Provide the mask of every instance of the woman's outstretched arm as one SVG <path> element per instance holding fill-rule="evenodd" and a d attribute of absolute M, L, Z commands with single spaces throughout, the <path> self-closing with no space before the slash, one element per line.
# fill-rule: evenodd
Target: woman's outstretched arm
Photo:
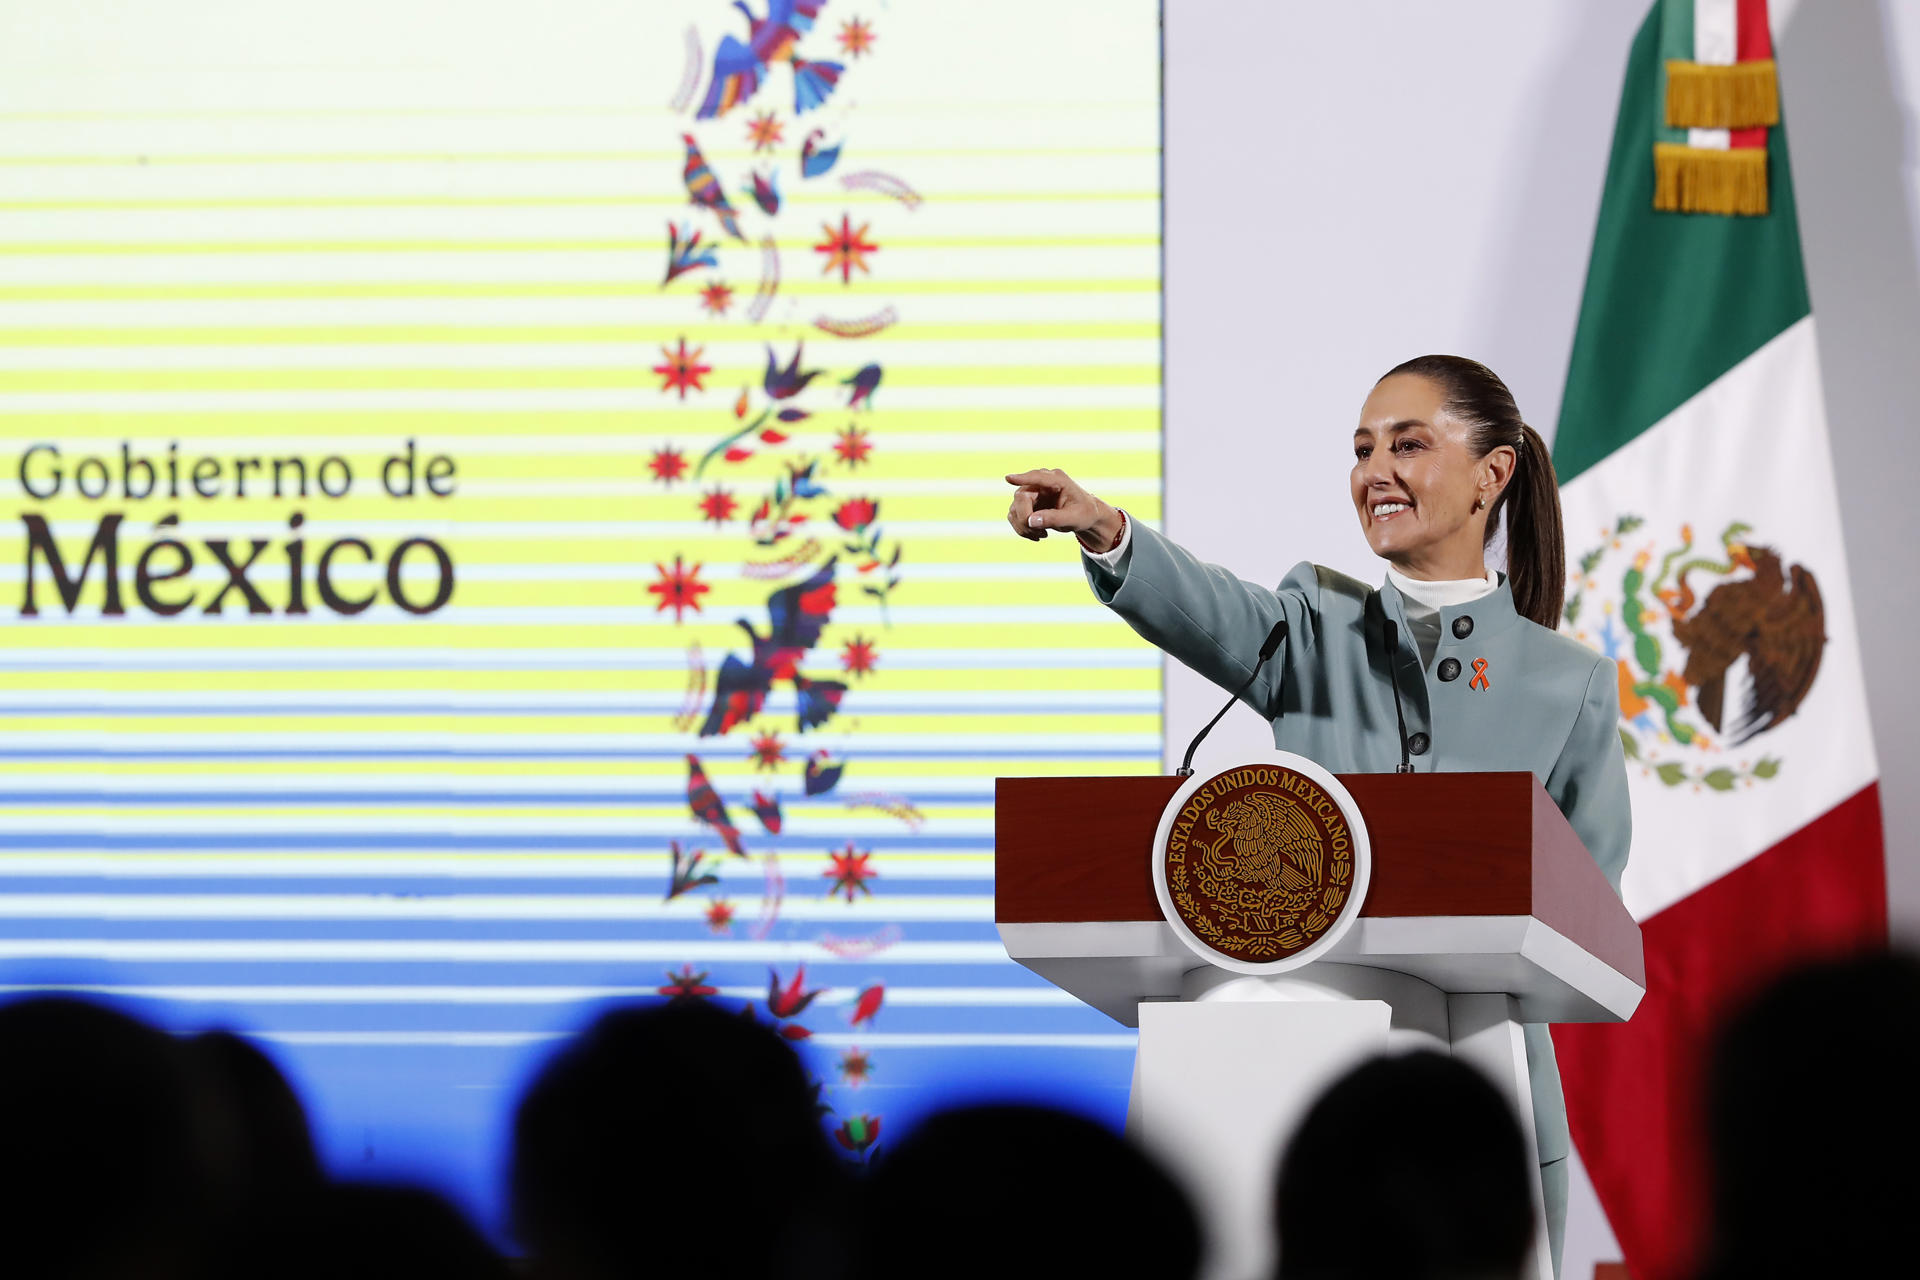
<path fill-rule="evenodd" d="M 1204 563 L 1162 535 L 1126 521 L 1121 512 L 1088 493 L 1062 471 L 1042 469 L 1007 476 L 1018 487 L 1007 518 L 1017 534 L 1035 540 L 1057 530 L 1079 539 L 1092 590 L 1143 637 L 1230 692 L 1241 687 L 1252 672 L 1259 649 L 1275 623 L 1285 617 L 1290 631 L 1279 661 L 1269 664 L 1244 699 L 1268 717 L 1276 710 L 1288 652 L 1297 655 L 1314 644 L 1318 581 L 1311 565 L 1298 566 L 1276 589 L 1243 581 L 1224 568 Z M 1124 543 L 1125 551 L 1110 565 L 1108 555 Z"/>

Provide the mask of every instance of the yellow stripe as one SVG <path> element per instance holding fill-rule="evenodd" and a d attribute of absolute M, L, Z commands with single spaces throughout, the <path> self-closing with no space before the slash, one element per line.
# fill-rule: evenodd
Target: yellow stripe
<path fill-rule="evenodd" d="M 228 165 L 383 164 L 420 165 L 458 163 L 567 163 L 600 162 L 656 164 L 664 161 L 679 162 L 685 158 L 684 148 L 641 150 L 515 151 L 360 151 L 345 152 L 152 153 L 0 155 L 0 167 L 143 167 Z M 1154 156 L 1161 151 L 1157 146 L 969 147 L 878 147 L 861 149 L 866 157 L 973 157 L 1003 161 L 1016 157 Z M 710 163 L 752 162 L 755 153 L 749 147 L 703 146 L 703 154 Z"/>
<path fill-rule="evenodd" d="M 190 282 L 174 284 L 46 284 L 0 285 L 0 301 L 134 301 L 283 300 L 407 298 L 659 298 L 663 287 L 650 275 L 642 280 L 577 282 L 465 281 L 255 282 Z M 925 280 L 856 278 L 849 283 L 798 278 L 781 281 L 782 295 L 882 296 L 939 294 L 1013 296 L 1024 294 L 1157 293 L 1161 285 L 1155 277 L 1101 277 L 1021 280 L 968 278 Z"/>
<path fill-rule="evenodd" d="M 316 390 L 593 389 L 640 388 L 658 390 L 662 379 L 640 362 L 659 359 L 658 353 L 636 352 L 636 367 L 568 368 L 460 368 L 50 369 L 0 370 L 0 392 L 36 392 Z M 886 369 L 887 387 L 997 387 L 1158 385 L 1161 376 L 1159 364 L 1117 365 L 973 365 L 912 368 L 895 365 Z M 760 383 L 764 367 L 719 365 L 702 378 L 708 388 Z"/>
<path fill-rule="evenodd" d="M 460 325 L 228 326 L 0 327 L 0 348 L 95 346 L 253 346 L 314 345 L 627 343 L 671 345 L 683 337 L 690 343 L 756 343 L 760 340 L 737 324 L 682 325 Z M 991 324 L 899 324 L 885 329 L 886 341 L 1156 339 L 1161 327 L 1153 322 L 1028 322 Z"/>
<path fill-rule="evenodd" d="M 669 248 L 665 236 L 640 238 L 554 239 L 376 239 L 257 241 L 0 241 L 0 255 L 25 257 L 158 255 L 181 256 L 236 254 L 614 252 L 663 253 Z M 953 249 L 1158 247 L 1161 238 L 1156 234 L 1097 235 L 1084 233 L 1061 235 L 973 236 L 887 236 L 878 249 Z M 820 238 L 778 240 L 777 248 L 796 253 L 812 253 Z"/>
<path fill-rule="evenodd" d="M 444 433 L 456 438 L 504 435 L 615 436 L 636 446 L 664 446 L 663 432 L 684 438 L 680 447 L 723 434 L 729 400 L 692 403 L 691 411 L 709 415 L 696 426 L 687 409 L 676 404 L 628 410 L 372 409 L 343 414 L 333 409 L 290 408 L 270 410 L 152 409 L 133 414 L 94 411 L 0 412 L 0 433 L 13 439 L 106 440 L 111 444 L 180 441 L 183 454 L 193 439 L 242 439 L 260 442 L 248 451 L 271 454 L 272 440 L 289 435 L 394 438 Z M 883 418 L 847 415 L 875 432 L 876 459 L 887 455 L 887 439 L 903 435 L 1004 434 L 1014 440 L 1032 433 L 1159 431 L 1161 414 L 1157 408 L 905 409 L 887 406 Z M 824 410 L 816 417 L 833 422 L 839 414 Z M 888 384 L 883 384 L 875 399 L 886 398 Z"/>
<path fill-rule="evenodd" d="M 458 196 L 454 195 L 193 197 L 158 199 L 32 199 L 0 200 L 0 211 L 101 211 L 118 212 L 176 210 L 328 208 L 417 208 L 579 207 L 684 208 L 693 213 L 686 194 L 634 193 L 599 195 L 512 195 Z M 966 192 L 930 190 L 917 192 L 923 199 L 943 205 L 959 203 L 1109 203 L 1158 202 L 1157 191 L 1007 191 Z M 824 193 L 794 192 L 783 197 L 783 205 L 895 204 L 897 198 L 869 190 L 835 188 Z"/>

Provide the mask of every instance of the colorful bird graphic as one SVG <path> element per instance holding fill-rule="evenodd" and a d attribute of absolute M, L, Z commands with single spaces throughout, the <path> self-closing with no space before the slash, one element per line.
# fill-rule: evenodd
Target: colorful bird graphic
<path fill-rule="evenodd" d="M 859 408 L 863 404 L 867 404 L 870 409 L 872 395 L 882 380 L 882 367 L 876 363 L 869 363 L 840 384 L 853 387 L 848 407 L 850 410 Z"/>
<path fill-rule="evenodd" d="M 770 834 L 779 834 L 782 828 L 783 818 L 780 801 L 777 795 L 771 796 L 757 790 L 753 793 L 751 807 L 766 831 Z"/>
<path fill-rule="evenodd" d="M 759 171 L 753 171 L 750 176 L 752 193 L 756 203 L 768 216 L 778 215 L 781 199 L 777 184 L 777 171 L 763 176 Z"/>
<path fill-rule="evenodd" d="M 701 850 L 683 851 L 679 841 L 669 841 L 669 849 L 671 860 L 671 876 L 668 890 L 665 896 L 667 901 L 706 885 L 718 883 L 719 877 L 705 865 L 706 853 Z"/>
<path fill-rule="evenodd" d="M 662 287 L 682 275 L 701 267 L 717 267 L 714 247 L 700 248 L 701 233 L 696 229 L 683 230 L 671 221 L 668 223 L 669 241 L 669 261 Z"/>
<path fill-rule="evenodd" d="M 711 83 L 695 118 L 712 119 L 753 98 L 774 62 L 787 61 L 793 69 L 796 115 L 819 106 L 831 95 L 845 67 L 839 63 L 801 59 L 794 50 L 801 37 L 810 30 L 826 0 L 769 0 L 766 18 L 756 18 L 743 0 L 734 0 L 733 6 L 743 12 L 749 24 L 749 40 L 744 44 L 732 35 L 723 37 L 715 55 Z"/>
<path fill-rule="evenodd" d="M 744 662 L 737 654 L 728 654 L 716 677 L 714 701 L 699 736 L 723 735 L 760 711 L 775 681 L 791 681 L 796 692 L 796 718 L 800 733 L 823 724 L 836 712 L 848 686 L 838 681 L 811 680 L 799 672 L 799 664 L 818 641 L 835 605 L 834 575 L 837 557 L 830 558 L 807 580 L 776 591 L 768 600 L 770 627 L 763 637 L 745 617 L 736 620 L 752 642 L 752 659 Z"/>
<path fill-rule="evenodd" d="M 686 147 L 684 178 L 691 203 L 714 212 L 729 235 L 742 241 L 747 239 L 739 227 L 737 213 L 727 200 L 719 181 L 705 160 L 693 135 L 683 133 L 683 141 Z"/>
<path fill-rule="evenodd" d="M 698 757 L 689 753 L 686 758 L 689 766 L 688 799 L 693 816 L 716 831 L 733 854 L 743 857 L 747 856 L 738 828 L 733 825 L 722 801 L 710 782 Z"/>
<path fill-rule="evenodd" d="M 766 1000 L 767 1011 L 781 1024 L 776 1028 L 782 1037 L 793 1040 L 810 1038 L 811 1033 L 807 1028 L 788 1020 L 796 1018 L 808 1008 L 824 989 L 805 990 L 805 967 L 801 964 L 789 984 L 783 987 L 776 970 L 769 969 L 769 983 Z"/>
<path fill-rule="evenodd" d="M 813 752 L 804 765 L 804 786 L 806 795 L 810 797 L 828 793 L 836 787 L 845 771 L 846 763 L 825 750 Z"/>
<path fill-rule="evenodd" d="M 813 130 L 803 141 L 801 155 L 802 178 L 811 178 L 823 175 L 831 170 L 838 161 L 843 144 L 837 144 L 829 148 L 820 147 L 817 141 L 825 136 L 822 130 Z"/>
<path fill-rule="evenodd" d="M 861 992 L 857 1000 L 855 1009 L 849 1019 L 850 1025 L 857 1026 L 863 1023 L 870 1023 L 880 1010 L 884 997 L 884 986 L 874 984 Z"/>
<path fill-rule="evenodd" d="M 795 353 L 784 369 L 779 367 L 777 357 L 771 344 L 767 346 L 768 358 L 767 368 L 763 379 L 763 386 L 768 396 L 777 400 L 790 398 L 798 394 L 815 378 L 820 376 L 820 370 L 799 370 L 805 343 L 796 343 Z"/>

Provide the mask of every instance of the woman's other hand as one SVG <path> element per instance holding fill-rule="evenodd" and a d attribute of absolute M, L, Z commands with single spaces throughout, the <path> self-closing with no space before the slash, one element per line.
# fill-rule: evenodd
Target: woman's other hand
<path fill-rule="evenodd" d="M 1124 527 L 1119 511 L 1084 490 L 1080 485 L 1058 469 L 1038 469 L 1008 475 L 1005 480 L 1018 487 L 1008 514 L 1009 523 L 1020 536 L 1032 540 L 1042 540 L 1051 530 L 1074 534 L 1088 551 L 1099 553 L 1111 550 L 1119 541 Z"/>

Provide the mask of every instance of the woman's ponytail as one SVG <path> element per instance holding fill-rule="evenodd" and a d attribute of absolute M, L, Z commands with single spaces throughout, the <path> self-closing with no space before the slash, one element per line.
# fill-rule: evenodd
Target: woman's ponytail
<path fill-rule="evenodd" d="M 1434 381 L 1445 390 L 1445 410 L 1469 427 L 1469 445 L 1477 459 L 1502 446 L 1513 449 L 1517 458 L 1512 476 L 1488 512 L 1485 540 L 1489 543 L 1503 526 L 1506 531 L 1507 573 L 1517 613 L 1551 630 L 1559 627 L 1566 573 L 1564 534 L 1557 482 L 1548 449 L 1539 434 L 1524 422 L 1508 386 L 1484 364 L 1455 355 L 1427 355 L 1402 363 L 1380 379 L 1411 373 Z"/>
<path fill-rule="evenodd" d="M 1489 513 L 1488 530 L 1490 537 L 1496 526 L 1493 517 L 1504 510 L 1508 572 L 1516 612 L 1549 629 L 1558 628 L 1564 596 L 1566 568 L 1563 523 L 1556 478 L 1547 446 L 1537 432 L 1523 421 L 1514 474 Z"/>

